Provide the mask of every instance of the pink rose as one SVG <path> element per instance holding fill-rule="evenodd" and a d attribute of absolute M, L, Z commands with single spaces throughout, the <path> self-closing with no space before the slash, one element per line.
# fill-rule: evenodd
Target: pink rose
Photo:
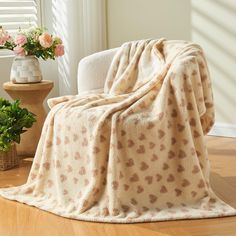
<path fill-rule="evenodd" d="M 38 39 L 39 39 L 39 42 L 42 47 L 47 48 L 51 47 L 53 43 L 53 39 L 50 34 L 49 34 L 46 32 L 45 32 L 41 35 L 40 35 Z"/>
<path fill-rule="evenodd" d="M 5 43 L 11 39 L 11 36 L 5 31 L 1 28 L 0 29 L 0 45 L 4 45 Z"/>
<path fill-rule="evenodd" d="M 4 36 L 0 38 L 0 45 L 4 45 L 7 41 L 8 40 L 6 36 Z"/>
<path fill-rule="evenodd" d="M 21 46 L 22 46 L 27 43 L 27 37 L 25 35 L 21 34 L 20 34 L 16 36 L 15 40 L 15 44 Z"/>
<path fill-rule="evenodd" d="M 14 53 L 19 56 L 25 56 L 25 51 L 23 47 L 17 46 L 14 48 L 13 49 Z"/>
<path fill-rule="evenodd" d="M 54 52 L 56 57 L 63 56 L 64 54 L 64 45 L 60 44 L 56 45 Z"/>

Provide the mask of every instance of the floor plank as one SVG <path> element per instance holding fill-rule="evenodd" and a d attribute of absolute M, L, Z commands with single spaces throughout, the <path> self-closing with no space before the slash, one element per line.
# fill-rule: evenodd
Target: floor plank
<path fill-rule="evenodd" d="M 70 219 L 66 219 L 30 206 L 10 201 L 0 198 L 0 236 L 36 236 L 40 235 L 47 236 L 88 236 L 92 235 L 101 236 L 132 236 L 138 235 L 143 236 L 232 236 L 236 236 L 236 217 L 229 217 L 212 219 L 190 220 L 185 220 L 162 222 L 135 224 L 109 224 L 85 222 Z M 206 138 L 212 170 L 211 175 L 211 180 L 212 186 L 218 196 L 236 208 L 236 139 L 209 136 Z M 26 181 L 31 165 L 33 159 L 27 159 L 22 162 L 20 167 L 8 171 L 0 172 L 0 187 L 5 187 L 21 185 Z"/>

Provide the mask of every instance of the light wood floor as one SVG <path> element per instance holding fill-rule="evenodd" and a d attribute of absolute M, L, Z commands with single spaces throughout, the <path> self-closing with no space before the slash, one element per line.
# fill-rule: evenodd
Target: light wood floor
<path fill-rule="evenodd" d="M 236 236 L 236 217 L 229 217 L 213 219 L 193 220 L 187 220 L 137 224 L 109 224 L 85 222 L 67 219 L 48 213 L 33 207 L 10 201 L 0 198 L 0 236 L 89 236 L 91 235 L 96 236 L 118 236 L 122 235 L 127 236 L 134 236 L 138 235 L 147 236 L 186 236 L 190 235 L 197 236 Z M 207 140 L 212 170 L 211 177 L 212 186 L 219 197 L 236 208 L 236 139 L 217 137 L 207 137 Z M 19 185 L 25 182 L 31 165 L 31 160 L 26 160 L 22 163 L 21 167 L 0 173 L 0 187 L 12 186 Z"/>

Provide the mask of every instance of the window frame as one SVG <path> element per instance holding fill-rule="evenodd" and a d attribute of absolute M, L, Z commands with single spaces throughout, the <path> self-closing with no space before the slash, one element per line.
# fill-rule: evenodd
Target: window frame
<path fill-rule="evenodd" d="M 36 4 L 37 14 L 36 13 L 37 17 L 37 25 L 40 27 L 42 27 L 43 20 L 42 13 L 43 0 L 34 0 Z M 0 52 L 0 58 L 9 57 L 13 57 L 14 55 L 14 53 L 10 50 L 5 49 L 1 49 Z"/>

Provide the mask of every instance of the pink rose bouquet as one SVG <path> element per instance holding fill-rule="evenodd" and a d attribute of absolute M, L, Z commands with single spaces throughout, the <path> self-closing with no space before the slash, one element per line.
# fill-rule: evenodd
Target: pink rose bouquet
<path fill-rule="evenodd" d="M 50 59 L 55 59 L 55 57 L 64 56 L 64 46 L 62 40 L 58 37 L 53 36 L 48 33 L 44 28 L 35 27 L 29 29 L 25 31 L 19 30 L 18 34 L 14 37 L 10 36 L 0 25 L 0 49 L 8 49 L 13 51 L 16 55 L 20 56 L 33 55 L 38 58 L 41 58 L 45 60 Z"/>

